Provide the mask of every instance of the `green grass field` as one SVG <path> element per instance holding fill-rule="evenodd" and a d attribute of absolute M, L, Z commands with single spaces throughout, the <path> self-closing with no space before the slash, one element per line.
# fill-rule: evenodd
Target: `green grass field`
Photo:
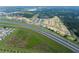
<path fill-rule="evenodd" d="M 61 52 L 61 53 L 68 52 L 73 52 L 71 50 L 61 45 L 54 41 L 53 41 L 50 39 L 38 33 L 28 29 L 20 28 L 21 29 L 17 29 L 12 33 L 10 33 L 12 34 L 7 36 L 2 40 L 0 42 L 0 52 L 51 52 L 49 53 L 54 52 L 54 53 Z"/>

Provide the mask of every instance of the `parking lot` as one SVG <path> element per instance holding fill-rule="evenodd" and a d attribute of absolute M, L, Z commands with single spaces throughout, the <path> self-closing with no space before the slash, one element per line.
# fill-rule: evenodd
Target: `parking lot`
<path fill-rule="evenodd" d="M 1 40 L 6 36 L 10 34 L 12 32 L 13 32 L 14 29 L 10 28 L 0 28 L 0 40 Z"/>

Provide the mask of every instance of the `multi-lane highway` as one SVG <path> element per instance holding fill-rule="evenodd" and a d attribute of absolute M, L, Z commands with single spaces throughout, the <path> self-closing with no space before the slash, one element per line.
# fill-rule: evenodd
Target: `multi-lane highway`
<path fill-rule="evenodd" d="M 73 52 L 78 53 L 79 52 L 79 46 L 52 32 L 49 30 L 45 28 L 39 26 L 34 26 L 30 24 L 24 24 L 24 23 L 19 22 L 17 23 L 18 22 L 0 21 L 0 26 L 12 26 L 12 27 L 18 27 L 18 26 L 24 27 L 24 28 L 28 28 L 32 30 L 35 31 L 51 39 L 52 40 L 56 41 L 58 43 L 62 45 L 63 45 L 68 48 L 71 49 Z M 14 25 L 18 25 L 18 26 L 14 26 Z M 7 24 L 5 25 L 5 23 Z M 13 25 L 13 26 L 12 26 Z"/>

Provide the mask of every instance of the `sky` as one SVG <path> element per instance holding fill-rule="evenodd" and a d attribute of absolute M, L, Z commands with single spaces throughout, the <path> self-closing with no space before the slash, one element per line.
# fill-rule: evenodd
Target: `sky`
<path fill-rule="evenodd" d="M 75 6 L 79 6 L 79 0 L 0 0 L 0 6 L 73 6 L 71 5 Z"/>

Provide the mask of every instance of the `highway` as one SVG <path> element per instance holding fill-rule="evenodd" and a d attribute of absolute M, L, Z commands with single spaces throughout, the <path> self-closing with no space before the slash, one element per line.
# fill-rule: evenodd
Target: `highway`
<path fill-rule="evenodd" d="M 77 45 L 73 44 L 72 43 L 67 41 L 63 39 L 59 39 L 61 38 L 54 35 L 50 35 L 52 34 L 45 32 L 41 32 L 42 34 L 51 39 L 61 44 L 62 45 L 63 45 L 68 48 L 74 52 L 78 53 L 79 51 L 79 47 Z"/>
<path fill-rule="evenodd" d="M 0 21 L 1 24 L 0 25 L 1 26 L 12 26 L 13 23 L 13 26 L 15 24 L 25 28 L 28 28 L 41 34 L 51 39 L 52 40 L 53 40 L 62 45 L 63 45 L 71 50 L 76 53 L 79 53 L 79 46 L 71 42 L 60 36 L 56 34 L 55 34 L 49 30 L 45 28 L 38 26 L 34 26 L 30 24 L 19 23 L 18 21 L 18 23 L 16 22 L 3 21 Z M 9 23 L 6 25 L 1 23 Z M 12 25 L 10 25 L 10 24 L 11 24 Z M 15 27 L 16 26 L 14 26 L 14 27 Z"/>

